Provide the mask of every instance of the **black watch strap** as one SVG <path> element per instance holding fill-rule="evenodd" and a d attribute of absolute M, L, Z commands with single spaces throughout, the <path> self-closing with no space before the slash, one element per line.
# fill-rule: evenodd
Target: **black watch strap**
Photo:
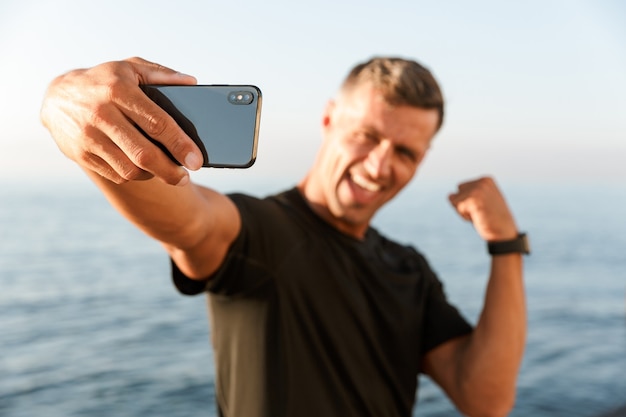
<path fill-rule="evenodd" d="M 528 238 L 526 233 L 519 233 L 517 237 L 513 239 L 509 240 L 501 241 L 491 241 L 487 242 L 488 251 L 490 255 L 500 255 L 513 253 L 530 254 L 530 246 Z"/>

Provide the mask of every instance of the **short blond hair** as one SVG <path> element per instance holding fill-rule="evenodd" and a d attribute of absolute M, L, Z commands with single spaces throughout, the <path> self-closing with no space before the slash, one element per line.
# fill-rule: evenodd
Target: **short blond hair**
<path fill-rule="evenodd" d="M 439 113 L 438 130 L 443 123 L 444 111 L 444 100 L 442 92 L 435 78 L 429 70 L 415 61 L 397 57 L 374 57 L 369 60 L 355 66 L 349 73 L 340 87 L 340 93 L 348 93 L 360 85 L 369 84 L 381 92 L 386 102 L 392 105 L 407 105 L 420 108 L 435 109 Z"/>

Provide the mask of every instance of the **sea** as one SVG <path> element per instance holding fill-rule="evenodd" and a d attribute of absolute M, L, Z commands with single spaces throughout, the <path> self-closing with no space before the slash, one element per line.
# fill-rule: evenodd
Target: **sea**
<path fill-rule="evenodd" d="M 169 261 L 158 243 L 142 234 L 114 211 L 93 185 L 85 181 L 72 184 L 45 181 L 39 184 L 0 184 L 0 417 L 97 417 L 101 416 L 166 417 L 216 416 L 213 354 L 211 346 L 205 296 L 188 297 L 177 294 L 169 277 Z M 533 253 L 524 260 L 528 313 L 528 340 L 519 377 L 517 401 L 511 416 L 599 417 L 626 405 L 626 186 L 622 183 L 512 182 L 500 183 L 519 225 L 530 236 Z M 448 204 L 446 195 L 455 188 L 454 182 L 417 180 L 375 217 L 374 226 L 387 236 L 422 250 L 444 284 L 447 295 L 470 321 L 476 323 L 482 304 L 489 264 L 484 245 L 470 224 L 460 219 Z M 414 416 L 460 416 L 440 389 L 422 375 Z M 294 185 L 278 180 L 264 184 L 236 184 L 222 191 L 242 191 L 262 196 Z"/>

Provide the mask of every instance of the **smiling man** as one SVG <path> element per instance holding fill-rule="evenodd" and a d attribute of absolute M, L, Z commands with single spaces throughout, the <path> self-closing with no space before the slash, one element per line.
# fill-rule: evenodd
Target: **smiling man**
<path fill-rule="evenodd" d="M 315 163 L 308 176 L 298 186 L 310 203 L 314 204 L 317 213 L 340 230 L 346 233 L 362 237 L 376 211 L 400 191 L 412 178 L 425 155 L 438 128 L 443 114 L 443 100 L 434 80 L 425 69 L 421 74 L 419 66 L 416 76 L 422 75 L 431 84 L 432 96 L 417 93 L 412 97 L 408 97 L 403 85 L 384 71 L 393 71 L 392 60 L 385 61 L 389 68 L 385 68 L 380 60 L 376 65 L 358 67 L 344 85 L 337 99 L 328 104 L 323 117 L 324 140 Z M 400 61 L 395 61 L 395 67 L 399 69 Z"/>
<path fill-rule="evenodd" d="M 199 169 L 202 158 L 196 146 L 169 117 L 139 90 L 140 83 L 194 84 L 196 79 L 137 58 L 66 73 L 52 82 L 42 106 L 42 119 L 63 152 L 83 168 L 116 208 L 139 228 L 162 243 L 172 259 L 173 278 L 178 289 L 185 294 L 207 293 L 211 316 L 211 332 L 216 361 L 216 386 L 219 414 L 227 417 L 336 416 L 412 416 L 419 373 L 425 373 L 438 383 L 463 414 L 471 416 L 505 416 L 514 404 L 516 379 L 524 348 L 526 320 L 521 257 L 527 249 L 506 202 L 492 179 L 484 178 L 463 183 L 449 199 L 463 218 L 470 220 L 493 254 L 484 307 L 474 328 L 447 301 L 439 281 L 423 256 L 413 248 L 394 243 L 369 225 L 374 214 L 413 178 L 443 120 L 444 106 L 440 89 L 430 72 L 414 61 L 396 58 L 375 58 L 352 69 L 335 99 L 328 103 L 322 118 L 323 142 L 312 168 L 295 188 L 263 199 L 240 194 L 225 195 L 190 182 L 187 170 L 174 164 L 136 129 L 136 124 L 165 147 L 188 169 Z"/>

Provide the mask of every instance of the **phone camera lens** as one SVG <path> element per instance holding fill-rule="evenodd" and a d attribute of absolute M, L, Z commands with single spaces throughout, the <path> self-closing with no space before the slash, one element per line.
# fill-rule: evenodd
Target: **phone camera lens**
<path fill-rule="evenodd" d="M 254 96 L 252 92 L 246 91 L 233 91 L 228 94 L 228 100 L 231 104 L 240 105 L 246 105 L 251 104 L 254 100 Z"/>

